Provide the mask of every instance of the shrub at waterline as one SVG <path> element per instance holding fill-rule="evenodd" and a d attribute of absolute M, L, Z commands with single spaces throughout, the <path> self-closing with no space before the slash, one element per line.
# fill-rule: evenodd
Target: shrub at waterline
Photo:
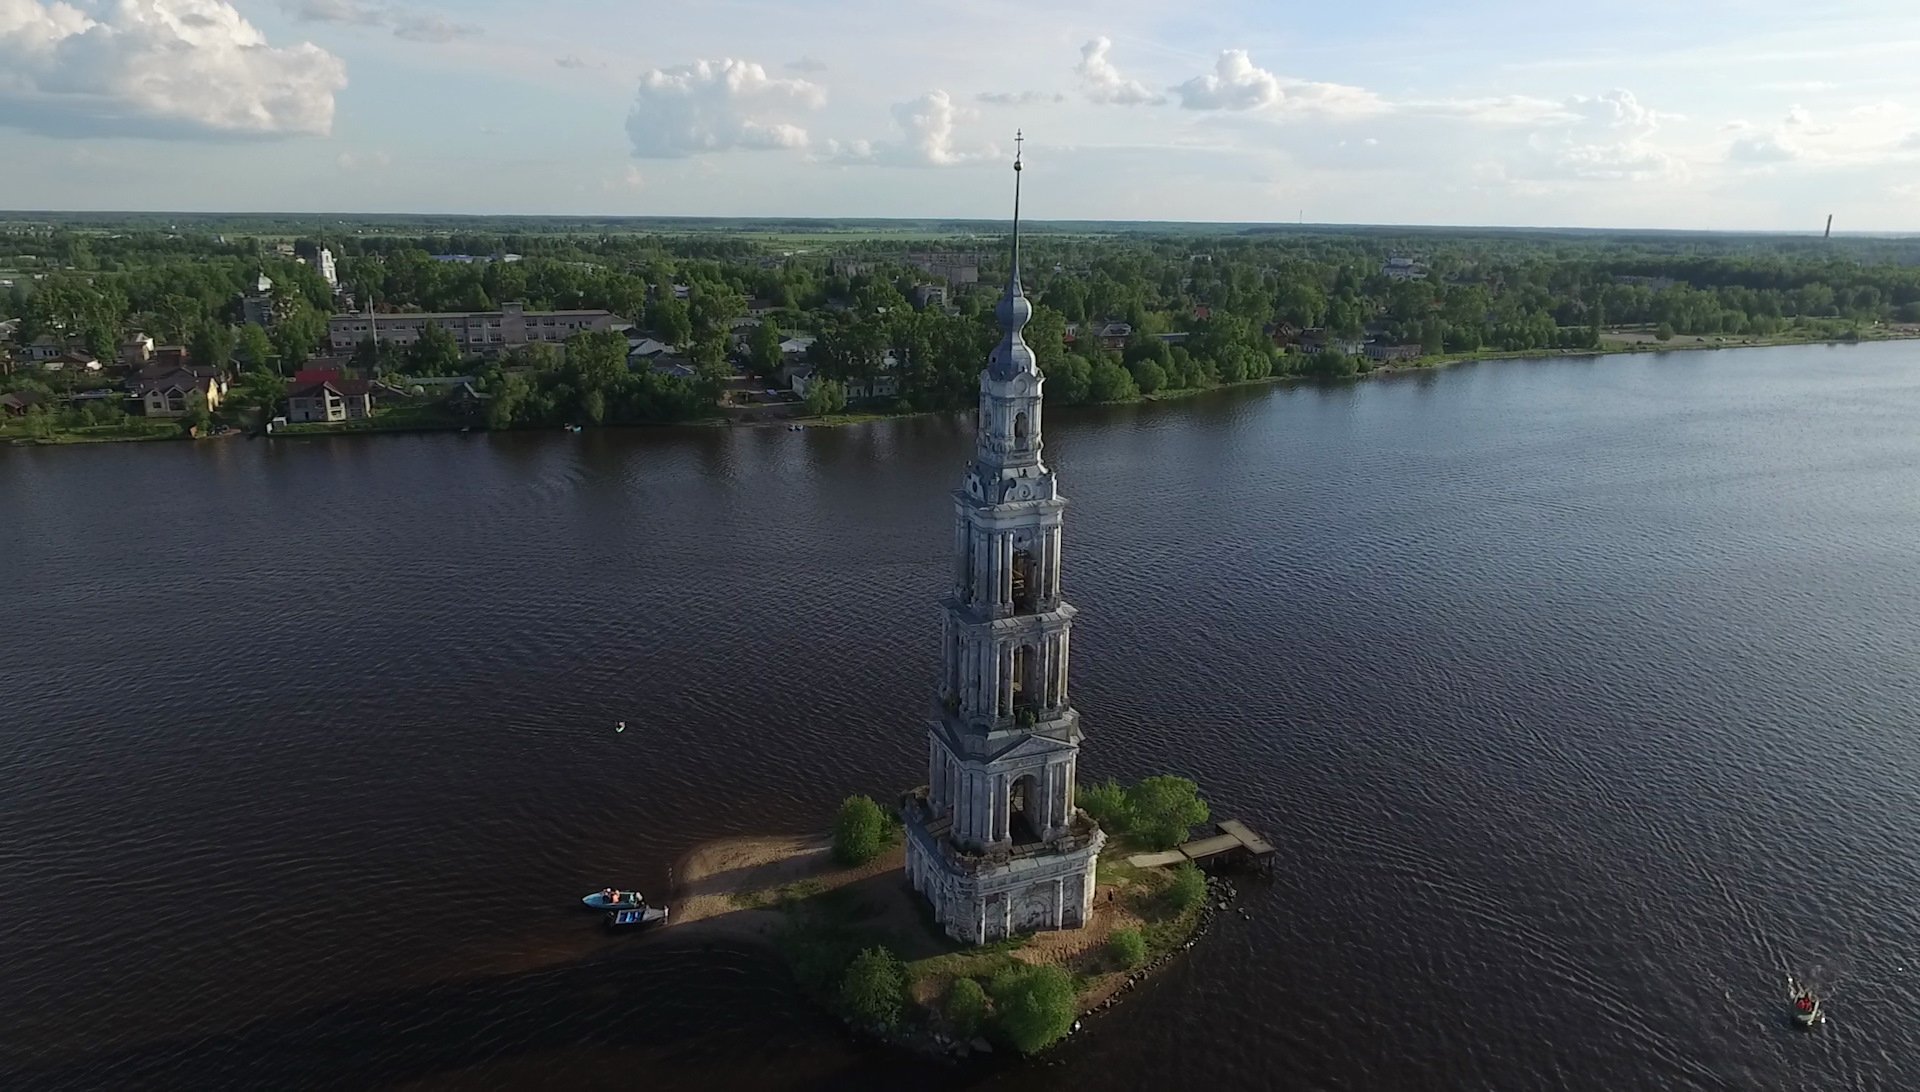
<path fill-rule="evenodd" d="M 863 950 L 848 966 L 841 982 L 840 1000 L 849 1017 L 857 1022 L 891 1028 L 897 1025 L 906 998 L 907 977 L 904 965 L 891 951 L 882 946 Z"/>
<path fill-rule="evenodd" d="M 987 1011 L 987 1000 L 985 992 L 979 982 L 971 978 L 961 977 L 953 979 L 948 988 L 945 1001 L 945 1015 L 957 1034 L 964 1038 L 970 1038 L 978 1033 L 985 1019 Z"/>
<path fill-rule="evenodd" d="M 1192 826 L 1206 822 L 1210 816 L 1209 808 L 1199 795 L 1196 783 L 1187 778 L 1163 775 L 1147 778 L 1130 787 L 1123 787 L 1111 780 L 1079 790 L 1075 802 L 1104 829 L 1114 834 L 1131 835 L 1152 848 L 1171 848 L 1185 839 Z"/>
<path fill-rule="evenodd" d="M 1071 1028 L 1076 1012 L 1076 997 L 1071 977 L 1058 966 L 1044 965 L 1009 970 L 995 977 L 991 985 L 996 1029 L 1007 1042 L 1022 1053 L 1033 1054 L 1064 1037 Z"/>
<path fill-rule="evenodd" d="M 1104 829 L 1113 834 L 1123 833 L 1131 827 L 1131 819 L 1127 805 L 1126 790 L 1115 781 L 1110 779 L 1102 783 L 1078 788 L 1075 803 Z"/>
<path fill-rule="evenodd" d="M 1199 798 L 1197 785 L 1190 779 L 1174 776 L 1148 777 L 1126 791 L 1127 808 L 1132 820 L 1131 833 L 1155 848 L 1170 848 L 1185 840 L 1192 826 L 1206 822 L 1210 814 L 1209 807 Z"/>
<path fill-rule="evenodd" d="M 1145 960 L 1147 953 L 1147 942 L 1139 930 L 1131 928 L 1120 928 L 1113 931 L 1107 942 L 1107 953 L 1121 969 L 1130 969 L 1138 966 Z"/>
<path fill-rule="evenodd" d="M 841 864 L 851 866 L 865 865 L 878 855 L 884 845 L 888 826 L 887 816 L 876 802 L 863 794 L 846 798 L 840 808 L 836 820 L 833 839 L 833 856 Z"/>
<path fill-rule="evenodd" d="M 1183 912 L 1198 906 L 1206 897 L 1206 884 L 1204 874 L 1191 862 L 1183 862 L 1172 871 L 1172 880 L 1167 889 L 1167 898 L 1176 910 Z"/>

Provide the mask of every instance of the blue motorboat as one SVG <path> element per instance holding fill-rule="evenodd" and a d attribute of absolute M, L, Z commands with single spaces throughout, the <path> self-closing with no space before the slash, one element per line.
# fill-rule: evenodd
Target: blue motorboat
<path fill-rule="evenodd" d="M 608 888 L 585 897 L 581 900 L 587 908 L 602 911 L 645 906 L 644 899 L 640 892 Z"/>
<path fill-rule="evenodd" d="M 665 924 L 669 915 L 668 909 L 663 907 L 659 908 L 642 905 L 611 910 L 605 916 L 605 925 L 609 930 L 630 929 L 641 929 Z"/>

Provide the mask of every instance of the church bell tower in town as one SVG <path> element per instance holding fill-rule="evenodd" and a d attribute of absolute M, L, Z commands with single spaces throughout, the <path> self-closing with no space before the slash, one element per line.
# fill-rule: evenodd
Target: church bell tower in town
<path fill-rule="evenodd" d="M 981 945 L 1019 932 L 1080 927 L 1092 916 L 1096 862 L 1105 835 L 1074 803 L 1081 731 L 1068 691 L 1069 637 L 1075 610 L 1061 598 L 1062 517 L 1066 502 L 1041 454 L 1042 376 L 1021 332 L 1033 313 L 1020 282 L 1019 207 L 1020 155 L 1016 152 L 1011 274 L 996 311 L 1002 334 L 982 373 L 975 447 L 960 488 L 954 491 L 954 557 L 951 594 L 945 599 L 938 708 L 928 730 L 930 784 L 907 801 L 906 869 L 914 889 L 930 900 L 937 920 L 954 938 Z"/>

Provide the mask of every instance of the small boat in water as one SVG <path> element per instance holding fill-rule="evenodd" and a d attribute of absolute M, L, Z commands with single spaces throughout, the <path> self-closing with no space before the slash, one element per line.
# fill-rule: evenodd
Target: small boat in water
<path fill-rule="evenodd" d="M 1792 1011 L 1794 1020 L 1801 1028 L 1811 1028 L 1826 1021 L 1823 1006 L 1818 997 L 1809 987 L 1797 987 L 1792 996 Z"/>
<path fill-rule="evenodd" d="M 663 924 L 668 920 L 669 912 L 667 908 L 650 907 L 643 904 L 638 906 L 611 910 L 605 916 L 605 925 L 609 930 L 630 929 L 642 929 Z"/>
<path fill-rule="evenodd" d="M 581 902 L 588 908 L 595 910 L 609 910 L 645 906 L 644 899 L 640 892 L 607 888 L 584 897 Z"/>

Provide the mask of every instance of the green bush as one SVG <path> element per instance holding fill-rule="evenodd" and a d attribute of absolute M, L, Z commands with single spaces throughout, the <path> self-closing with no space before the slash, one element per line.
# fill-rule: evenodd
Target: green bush
<path fill-rule="evenodd" d="M 995 1015 L 995 1027 L 1003 1038 L 1016 1049 L 1025 1054 L 1036 1053 L 1067 1035 L 1075 1018 L 1077 1003 L 1072 980 L 1066 972 L 1055 965 L 1023 967 L 1006 971 L 995 977 L 991 986 Z"/>
<path fill-rule="evenodd" d="M 1132 928 L 1115 929 L 1107 941 L 1107 952 L 1122 969 L 1129 969 L 1139 966 L 1145 960 L 1147 953 L 1147 943 L 1140 931 Z"/>
<path fill-rule="evenodd" d="M 1197 907 L 1206 897 L 1205 877 L 1191 861 L 1181 863 L 1172 871 L 1172 882 L 1167 890 L 1167 898 L 1176 909 L 1183 912 Z"/>
<path fill-rule="evenodd" d="M 888 825 L 887 816 L 875 801 L 863 794 L 845 798 L 838 812 L 833 835 L 833 856 L 839 863 L 849 866 L 863 865 L 874 859 L 884 846 Z"/>
<path fill-rule="evenodd" d="M 892 1028 L 898 1024 L 905 1002 L 907 986 L 905 966 L 884 946 L 863 950 L 848 966 L 841 980 L 840 1001 L 849 1016 L 858 1022 Z"/>
<path fill-rule="evenodd" d="M 1664 341 L 1670 341 L 1675 335 L 1675 331 L 1672 325 L 1666 322 L 1662 322 L 1655 328 L 1654 335 L 1657 340 Z"/>
<path fill-rule="evenodd" d="M 970 1038 L 978 1033 L 987 1016 L 987 996 L 979 981 L 966 977 L 957 977 L 950 983 L 945 1000 L 945 1015 L 957 1034 L 964 1038 Z"/>
<path fill-rule="evenodd" d="M 1127 811 L 1131 819 L 1130 832 L 1155 848 L 1170 848 L 1184 841 L 1193 825 L 1206 822 L 1210 814 L 1208 807 L 1198 796 L 1197 786 L 1192 780 L 1174 776 L 1158 776 L 1145 779 L 1126 791 Z"/>
<path fill-rule="evenodd" d="M 1077 791 L 1076 804 L 1102 827 L 1114 833 L 1125 833 L 1130 827 L 1126 791 L 1115 781 L 1109 780 L 1103 783 L 1082 787 Z"/>

